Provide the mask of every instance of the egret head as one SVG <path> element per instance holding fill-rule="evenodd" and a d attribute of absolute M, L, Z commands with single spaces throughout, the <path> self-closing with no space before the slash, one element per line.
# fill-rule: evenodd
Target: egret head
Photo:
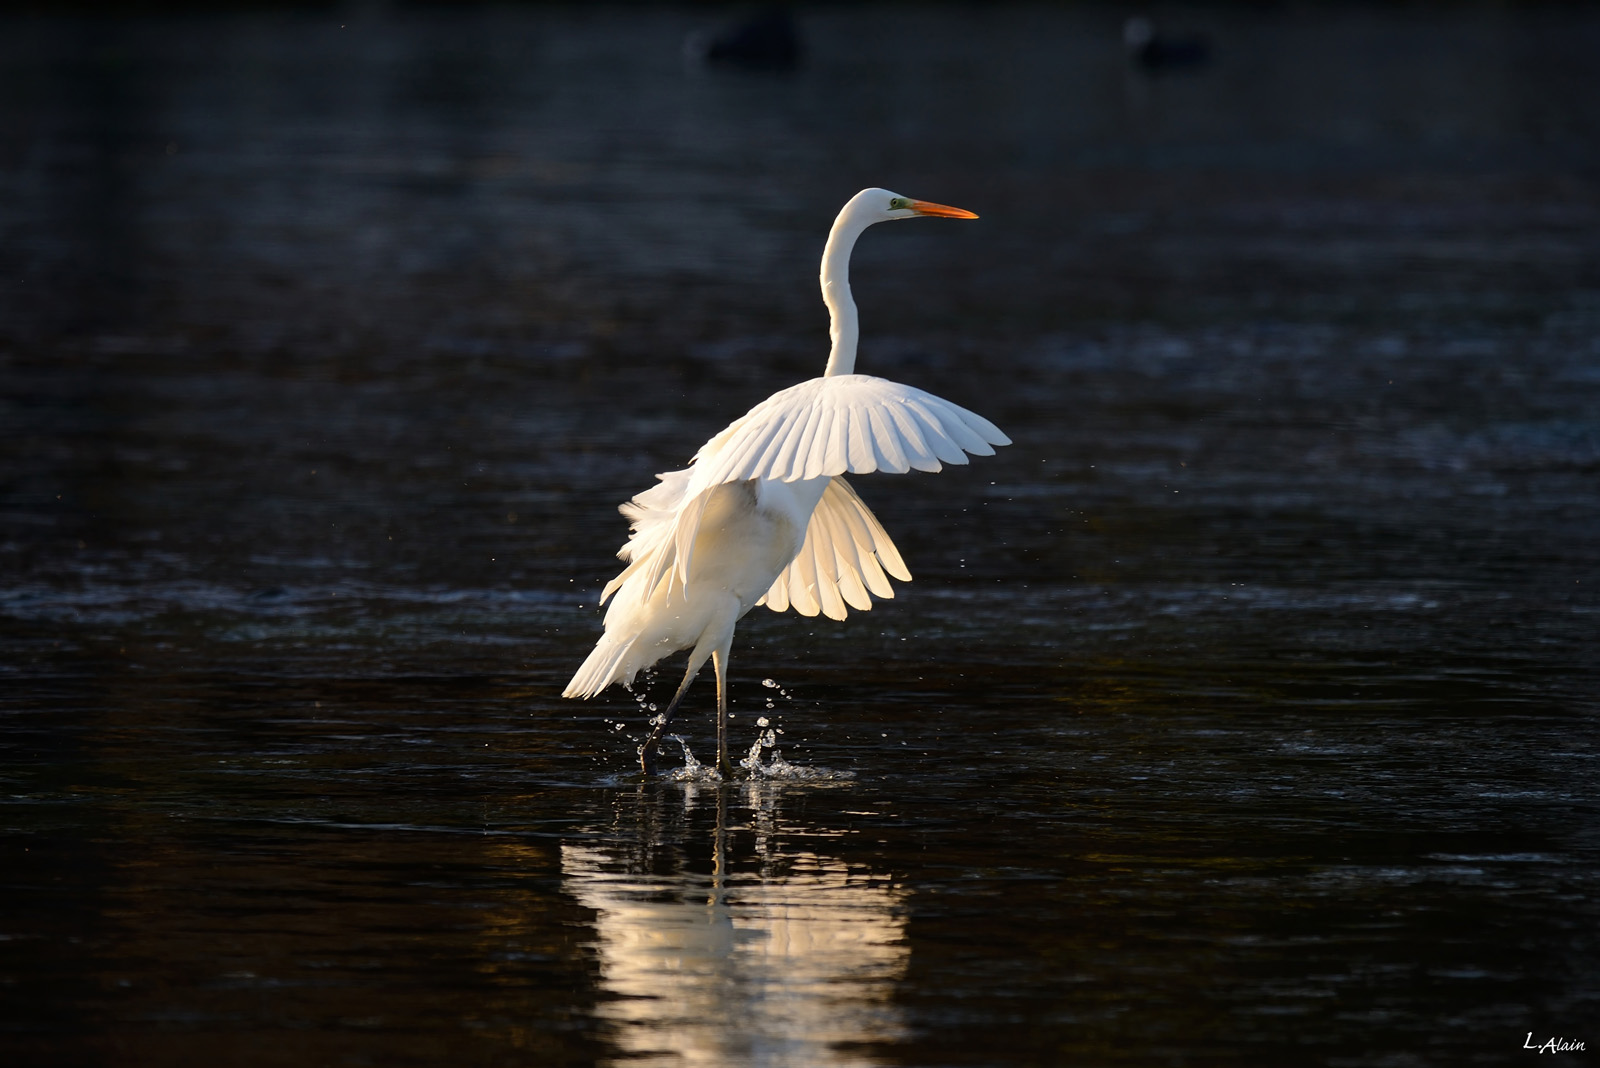
<path fill-rule="evenodd" d="M 903 196 L 885 189 L 874 188 L 861 191 L 853 199 L 872 222 L 928 216 L 963 219 L 977 219 L 977 214 L 966 210 Z"/>

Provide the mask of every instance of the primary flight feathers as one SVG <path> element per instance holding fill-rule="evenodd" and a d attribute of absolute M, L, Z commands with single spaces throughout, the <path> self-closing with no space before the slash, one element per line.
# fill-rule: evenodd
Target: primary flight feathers
<path fill-rule="evenodd" d="M 912 578 L 886 531 L 842 477 L 834 476 L 811 517 L 801 549 L 789 566 L 780 574 L 759 603 L 781 613 L 791 606 L 804 617 L 820 613 L 838 621 L 847 617 L 846 605 L 863 611 L 871 609 L 870 592 L 885 600 L 895 596 L 884 572 L 906 582 Z"/>

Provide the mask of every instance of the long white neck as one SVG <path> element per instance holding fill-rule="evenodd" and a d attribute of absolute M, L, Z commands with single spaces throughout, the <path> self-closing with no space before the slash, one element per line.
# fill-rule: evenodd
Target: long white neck
<path fill-rule="evenodd" d="M 830 232 L 821 262 L 820 281 L 823 300 L 830 313 L 831 350 L 824 376 L 846 375 L 854 372 L 859 336 L 858 314 L 849 283 L 849 264 L 854 245 L 861 234 L 875 220 L 857 209 L 859 194 L 840 212 Z"/>

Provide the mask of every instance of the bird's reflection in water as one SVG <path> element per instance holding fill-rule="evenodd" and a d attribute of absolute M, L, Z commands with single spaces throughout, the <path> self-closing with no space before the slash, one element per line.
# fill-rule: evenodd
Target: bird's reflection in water
<path fill-rule="evenodd" d="M 703 788 L 656 785 L 620 800 L 612 845 L 563 845 L 562 862 L 566 890 L 595 912 L 602 988 L 613 998 L 598 1010 L 611 1027 L 620 1060 L 632 1065 L 785 1066 L 879 1064 L 864 1048 L 901 1037 L 905 1030 L 891 996 L 908 963 L 902 890 L 832 857 L 784 843 L 816 834 L 782 820 L 780 788 L 758 782 Z"/>

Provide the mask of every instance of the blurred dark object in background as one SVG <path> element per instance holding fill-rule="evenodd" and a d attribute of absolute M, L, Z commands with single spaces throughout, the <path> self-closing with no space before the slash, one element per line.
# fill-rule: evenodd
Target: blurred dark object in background
<path fill-rule="evenodd" d="M 771 8 L 725 24 L 716 29 L 692 33 L 685 41 L 685 53 L 689 58 L 710 64 L 726 65 L 761 70 L 792 70 L 798 65 L 801 53 L 800 35 L 792 14 L 785 8 Z"/>
<path fill-rule="evenodd" d="M 1148 17 L 1137 16 L 1128 19 L 1124 26 L 1124 42 L 1132 61 L 1151 72 L 1182 69 L 1191 70 L 1204 66 L 1210 58 L 1209 41 L 1198 33 L 1160 33 Z"/>

